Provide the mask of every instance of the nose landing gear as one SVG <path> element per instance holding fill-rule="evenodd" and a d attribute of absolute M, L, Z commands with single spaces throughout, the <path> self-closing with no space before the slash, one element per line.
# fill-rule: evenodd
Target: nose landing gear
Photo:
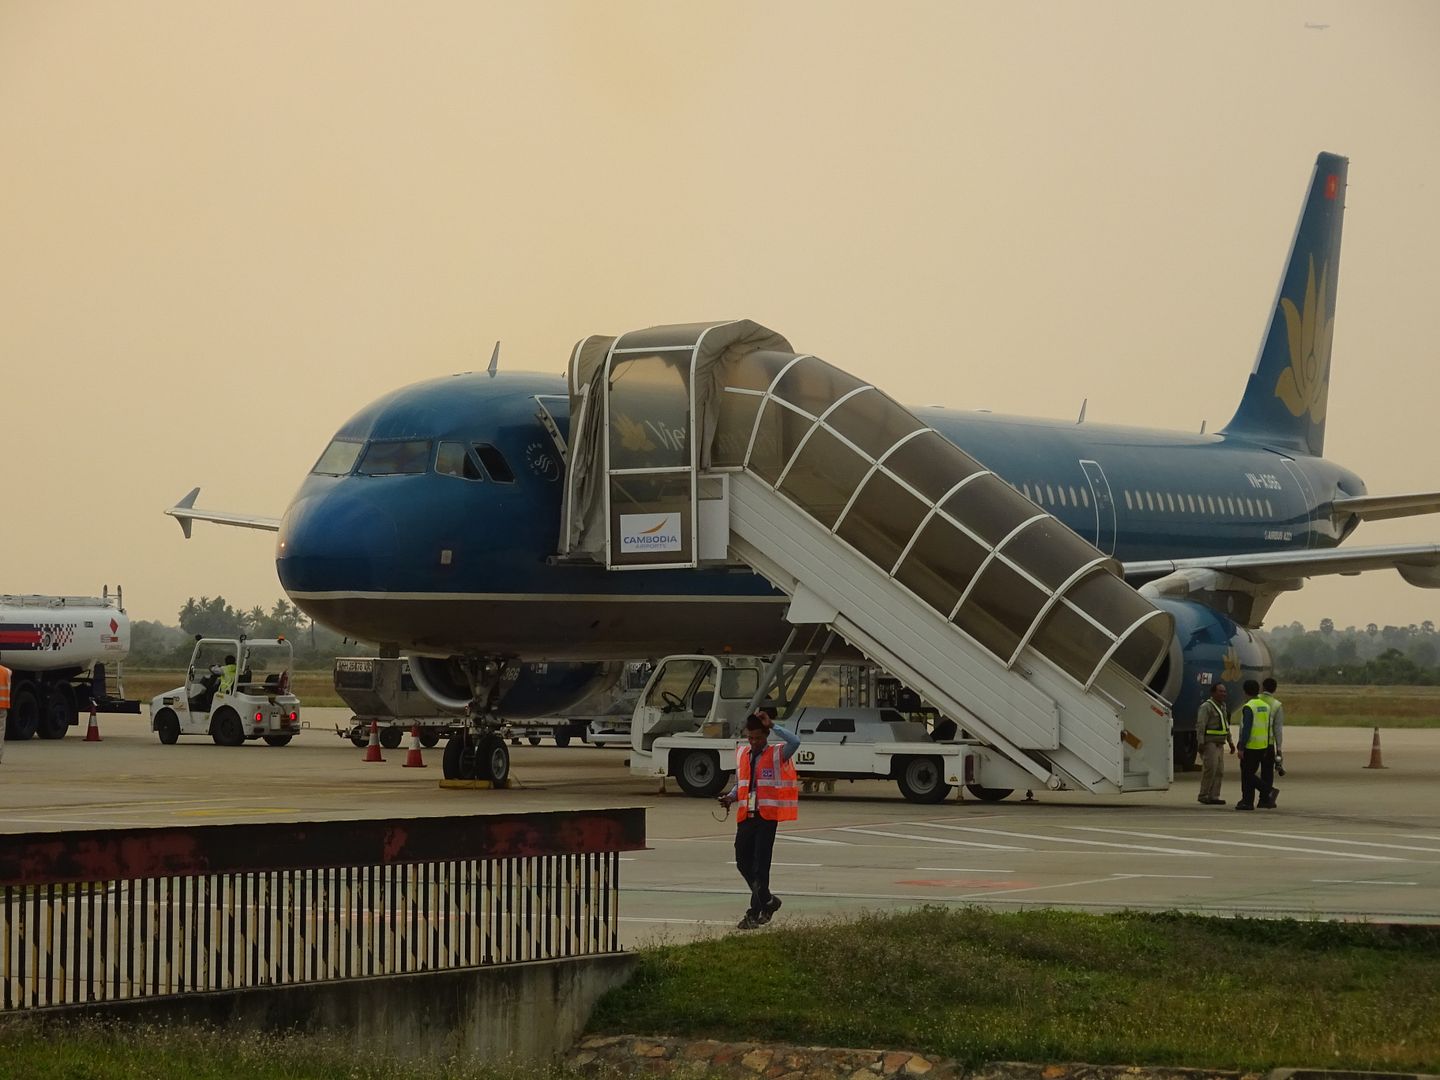
<path fill-rule="evenodd" d="M 467 711 L 465 732 L 451 736 L 443 754 L 442 773 L 446 780 L 484 780 L 502 787 L 510 774 L 510 752 L 499 732 L 503 726 L 497 711 L 500 699 L 518 675 L 519 665 L 499 658 L 464 657 L 462 667 L 470 686 L 471 698 Z"/>

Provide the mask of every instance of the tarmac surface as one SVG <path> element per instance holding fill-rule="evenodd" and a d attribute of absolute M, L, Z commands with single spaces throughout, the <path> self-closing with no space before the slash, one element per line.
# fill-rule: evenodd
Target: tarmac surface
<path fill-rule="evenodd" d="M 1370 770 L 1372 731 L 1290 725 L 1286 729 L 1286 766 L 1277 810 L 1240 814 L 1231 808 L 1240 791 L 1235 760 L 1227 759 L 1224 808 L 1197 804 L 1198 773 L 1181 774 L 1169 792 L 1108 798 L 1042 791 L 992 804 L 954 798 L 930 807 L 907 803 L 890 782 L 839 783 L 834 791 L 803 795 L 799 822 L 780 826 L 771 885 L 785 903 L 775 922 L 935 904 L 978 904 L 1001 910 L 1046 906 L 1098 911 L 1128 909 L 1440 924 L 1440 730 L 1382 731 L 1383 770 Z M 363 763 L 363 753 L 332 732 L 349 710 L 316 708 L 304 714 L 313 726 L 284 749 L 253 743 L 229 749 L 190 736 L 167 748 L 148 729 L 148 717 L 103 716 L 101 744 L 83 742 L 83 727 L 57 743 L 37 740 L 6 745 L 0 772 L 0 833 L 281 820 L 332 820 L 631 806 L 646 807 L 649 850 L 624 855 L 621 925 L 626 946 L 726 932 L 744 911 L 748 894 L 732 863 L 734 822 L 712 801 L 689 798 L 628 773 L 625 748 L 512 746 L 512 772 L 524 787 L 506 791 L 440 789 L 440 748 L 425 752 L 426 769 L 405 769 L 405 748 L 384 751 L 385 763 Z"/>

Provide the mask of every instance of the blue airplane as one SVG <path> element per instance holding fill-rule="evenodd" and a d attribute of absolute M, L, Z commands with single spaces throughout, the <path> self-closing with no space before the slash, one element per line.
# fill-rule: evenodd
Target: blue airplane
<path fill-rule="evenodd" d="M 512 718 L 555 714 L 616 676 L 621 661 L 685 651 L 773 652 L 785 636 L 788 598 L 745 568 L 725 567 L 619 573 L 557 556 L 571 406 L 564 377 L 497 371 L 498 348 L 488 371 L 432 379 L 396 390 L 363 409 L 337 431 L 280 519 L 199 510 L 194 490 L 169 512 L 189 536 L 194 519 L 276 531 L 279 580 L 294 603 L 324 626 L 410 658 L 418 682 L 440 703 L 460 707 L 474 699 L 476 661 L 505 672 L 501 710 Z M 1440 545 L 1339 548 L 1362 520 L 1431 513 L 1440 508 L 1440 491 L 1372 497 L 1358 475 L 1322 457 L 1348 159 L 1323 152 L 1316 161 L 1266 334 L 1235 415 L 1219 432 L 1199 434 L 929 408 L 913 410 L 918 417 L 1104 553 L 1121 561 L 1126 579 L 1175 619 L 1176 637 L 1151 686 L 1173 704 L 1179 758 L 1191 755 L 1195 710 L 1217 680 L 1239 693 L 1241 680 L 1268 675 L 1271 655 L 1254 632 L 1277 596 L 1318 575 L 1393 568 L 1418 587 L 1440 587 Z M 644 440 L 684 438 L 655 418 L 631 421 Z"/>

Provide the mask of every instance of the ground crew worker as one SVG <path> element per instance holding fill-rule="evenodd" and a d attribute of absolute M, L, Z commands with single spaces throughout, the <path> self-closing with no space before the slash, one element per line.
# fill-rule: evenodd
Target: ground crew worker
<path fill-rule="evenodd" d="M 5 732 L 10 704 L 11 678 L 11 670 L 0 664 L 0 762 L 3 762 Z"/>
<path fill-rule="evenodd" d="M 1275 752 L 1271 735 L 1270 706 L 1260 695 L 1260 684 L 1252 679 L 1243 684 L 1248 699 L 1242 709 L 1241 728 L 1238 740 L 1241 769 L 1242 798 L 1236 805 L 1237 810 L 1251 811 L 1255 808 L 1255 795 L 1259 796 L 1258 806 L 1262 808 L 1275 808 L 1278 791 L 1273 784 Z"/>
<path fill-rule="evenodd" d="M 1207 805 L 1223 805 L 1224 801 L 1220 794 L 1224 771 L 1224 753 L 1222 746 L 1227 748 L 1232 755 L 1235 751 L 1226 709 L 1227 689 L 1223 682 L 1215 682 L 1211 688 L 1211 694 L 1201 705 L 1197 713 L 1196 730 L 1202 754 L 1202 774 L 1198 802 Z"/>
<path fill-rule="evenodd" d="M 751 889 L 750 905 L 737 928 L 754 929 L 767 924 L 783 903 L 769 891 L 769 875 L 778 822 L 798 818 L 799 779 L 791 759 L 800 743 L 799 737 L 785 728 L 774 726 L 774 709 L 762 706 L 748 717 L 745 725 L 746 743 L 736 748 L 736 786 L 719 798 L 723 806 L 737 805 L 736 866 Z M 767 743 L 772 730 L 781 741 L 777 744 Z"/>
<path fill-rule="evenodd" d="M 1275 772 L 1282 777 L 1286 774 L 1283 765 L 1283 730 L 1284 716 L 1282 702 L 1274 695 L 1278 684 L 1273 677 L 1268 677 L 1262 683 L 1261 697 L 1267 701 L 1271 708 L 1270 718 L 1273 744 L 1275 749 Z"/>
<path fill-rule="evenodd" d="M 232 655 L 227 654 L 223 664 L 218 673 L 220 677 L 218 684 L 217 693 L 222 696 L 228 694 L 234 686 L 237 672 L 236 663 L 236 658 Z"/>

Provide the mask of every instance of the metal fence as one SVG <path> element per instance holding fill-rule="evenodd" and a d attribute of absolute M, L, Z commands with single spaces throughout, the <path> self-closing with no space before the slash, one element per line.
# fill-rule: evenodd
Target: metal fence
<path fill-rule="evenodd" d="M 406 974 L 618 952 L 619 853 L 645 845 L 642 809 L 509 815 L 22 834 L 0 837 L 0 1009 L 9 1010 L 372 976 Z"/>

